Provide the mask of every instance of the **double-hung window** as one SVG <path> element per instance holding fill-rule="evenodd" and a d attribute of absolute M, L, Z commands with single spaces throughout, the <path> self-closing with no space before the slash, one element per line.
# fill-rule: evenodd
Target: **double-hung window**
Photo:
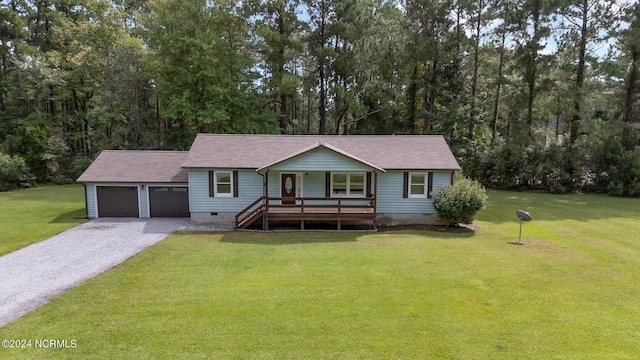
<path fill-rule="evenodd" d="M 359 173 L 332 173 L 331 180 L 331 195 L 334 197 L 365 197 L 366 179 L 365 173 L 357 172 Z"/>
<path fill-rule="evenodd" d="M 214 182 L 214 187 L 213 185 L 214 193 L 215 197 L 233 197 L 233 172 L 229 171 L 215 171 L 213 176 Z"/>
<path fill-rule="evenodd" d="M 409 173 L 409 197 L 416 198 L 425 198 L 429 196 L 429 190 L 428 177 L 427 173 Z"/>

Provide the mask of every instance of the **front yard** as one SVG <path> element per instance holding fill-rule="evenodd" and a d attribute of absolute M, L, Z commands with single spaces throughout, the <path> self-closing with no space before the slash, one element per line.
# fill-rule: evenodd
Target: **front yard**
<path fill-rule="evenodd" d="M 48 238 L 60 232 L 69 229 L 87 220 L 81 219 L 85 216 L 83 187 L 79 185 L 69 185 L 65 186 L 40 186 L 35 188 L 4 192 L 0 192 L 0 256 Z"/>
<path fill-rule="evenodd" d="M 141 359 L 171 358 L 234 359 L 577 359 L 635 359 L 640 352 L 640 311 L 638 286 L 640 278 L 640 200 L 580 195 L 561 196 L 505 192 L 490 192 L 489 208 L 479 214 L 479 231 L 459 233 L 414 231 L 368 233 L 254 233 L 176 234 L 110 271 L 66 293 L 40 309 L 0 329 L 0 339 L 50 339 L 75 341 L 76 346 L 67 348 L 40 348 L 0 349 L 0 358 Z M 523 227 L 524 246 L 508 244 L 519 236 L 515 209 L 530 210 L 535 220 Z"/>

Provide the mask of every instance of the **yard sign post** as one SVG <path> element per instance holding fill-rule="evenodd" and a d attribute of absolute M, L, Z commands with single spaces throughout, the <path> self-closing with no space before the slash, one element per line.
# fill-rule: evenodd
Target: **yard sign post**
<path fill-rule="evenodd" d="M 520 221 L 519 237 L 518 244 L 522 244 L 521 243 L 522 225 L 523 221 L 531 221 L 532 219 L 531 215 L 527 212 L 522 210 L 517 210 L 516 213 Z"/>

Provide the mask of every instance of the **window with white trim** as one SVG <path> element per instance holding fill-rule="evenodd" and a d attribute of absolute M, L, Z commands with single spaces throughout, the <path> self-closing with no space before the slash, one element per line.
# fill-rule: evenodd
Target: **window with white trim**
<path fill-rule="evenodd" d="M 366 177 L 365 173 L 359 172 L 357 173 L 331 173 L 331 197 L 365 197 Z"/>
<path fill-rule="evenodd" d="M 230 171 L 214 171 L 214 195 L 217 197 L 233 197 L 233 191 L 232 193 L 233 188 L 232 183 L 233 185 L 233 173 Z"/>
<path fill-rule="evenodd" d="M 419 197 L 424 198 L 428 197 L 428 177 L 427 173 L 409 173 L 409 197 Z"/>

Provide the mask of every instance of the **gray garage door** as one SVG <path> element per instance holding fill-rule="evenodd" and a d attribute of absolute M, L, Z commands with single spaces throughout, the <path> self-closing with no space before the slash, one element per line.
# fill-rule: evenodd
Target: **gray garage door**
<path fill-rule="evenodd" d="M 97 186 L 98 215 L 100 217 L 139 217 L 138 200 L 138 192 L 137 187 L 113 186 Z"/>
<path fill-rule="evenodd" d="M 188 187 L 149 187 L 149 195 L 150 217 L 190 217 L 189 208 Z"/>

